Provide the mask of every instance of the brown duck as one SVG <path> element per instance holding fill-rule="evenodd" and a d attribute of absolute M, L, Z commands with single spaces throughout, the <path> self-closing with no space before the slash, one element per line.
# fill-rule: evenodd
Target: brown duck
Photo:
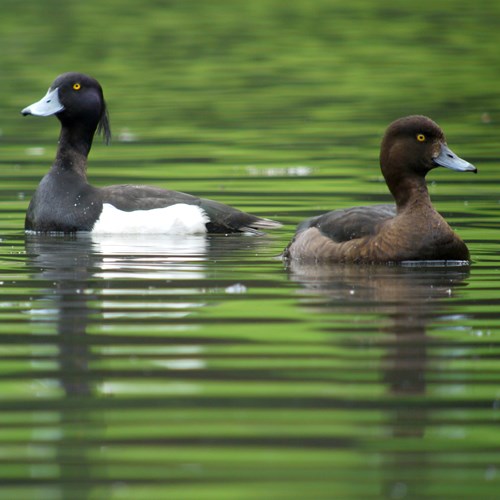
<path fill-rule="evenodd" d="M 444 133 L 434 121 L 424 116 L 408 116 L 395 121 L 387 128 L 381 144 L 380 161 L 381 169 L 388 187 L 396 202 L 396 206 L 384 205 L 357 207 L 329 212 L 307 220 L 298 225 L 296 234 L 283 253 L 283 259 L 307 262 L 379 263 L 418 260 L 470 260 L 469 251 L 462 239 L 454 232 L 445 220 L 432 206 L 425 179 L 426 174 L 435 167 L 440 166 L 459 171 L 478 172 L 475 167 L 452 152 L 447 145 Z"/>

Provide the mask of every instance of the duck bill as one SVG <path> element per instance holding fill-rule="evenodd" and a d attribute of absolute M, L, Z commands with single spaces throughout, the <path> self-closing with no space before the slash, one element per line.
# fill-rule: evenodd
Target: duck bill
<path fill-rule="evenodd" d="M 63 110 L 64 106 L 60 102 L 58 94 L 58 88 L 53 89 L 49 89 L 46 95 L 40 100 L 23 109 L 21 112 L 24 116 L 28 115 L 41 116 L 49 116 L 57 113 Z"/>
<path fill-rule="evenodd" d="M 469 171 L 472 172 L 477 173 L 477 169 L 475 166 L 459 157 L 445 144 L 441 144 L 441 150 L 438 156 L 433 159 L 434 165 L 440 166 L 451 169 L 456 171 L 465 172 Z"/>

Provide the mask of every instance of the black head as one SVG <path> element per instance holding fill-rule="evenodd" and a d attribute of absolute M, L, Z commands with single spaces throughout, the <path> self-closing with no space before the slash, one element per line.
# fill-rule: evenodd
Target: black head
<path fill-rule="evenodd" d="M 46 95 L 39 101 L 22 110 L 23 115 L 47 116 L 55 114 L 61 122 L 63 126 L 70 127 L 78 125 L 85 126 L 102 134 L 105 142 L 109 143 L 111 136 L 108 113 L 101 86 L 97 80 L 85 74 L 74 72 L 59 75 L 49 88 Z"/>

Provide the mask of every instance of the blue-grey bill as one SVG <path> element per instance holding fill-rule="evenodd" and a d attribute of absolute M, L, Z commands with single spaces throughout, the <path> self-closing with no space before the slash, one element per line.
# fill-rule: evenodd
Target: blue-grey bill
<path fill-rule="evenodd" d="M 478 169 L 473 165 L 465 160 L 456 155 L 446 144 L 441 144 L 441 151 L 439 155 L 433 159 L 434 163 L 437 165 L 457 171 L 465 172 L 470 171 L 476 173 Z"/>
<path fill-rule="evenodd" d="M 57 113 L 63 110 L 64 106 L 60 103 L 58 93 L 58 88 L 53 89 L 49 89 L 46 95 L 40 100 L 23 109 L 21 112 L 24 115 L 45 116 L 49 116 Z"/>

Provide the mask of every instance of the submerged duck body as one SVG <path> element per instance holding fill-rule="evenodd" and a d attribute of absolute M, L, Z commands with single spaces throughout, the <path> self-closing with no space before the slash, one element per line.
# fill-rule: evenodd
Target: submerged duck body
<path fill-rule="evenodd" d="M 336 210 L 307 220 L 299 224 L 295 236 L 283 253 L 283 259 L 307 262 L 384 263 L 417 260 L 453 260 L 466 261 L 470 258 L 467 246 L 432 205 L 425 181 L 426 174 L 434 168 L 440 166 L 459 171 L 477 172 L 476 168 L 453 153 L 447 145 L 444 134 L 440 127 L 428 117 L 415 115 L 397 119 L 388 128 L 381 143 L 380 166 L 389 189 L 397 205 L 379 205 Z"/>
<path fill-rule="evenodd" d="M 31 201 L 26 214 L 25 227 L 27 231 L 69 233 L 83 231 L 102 233 L 136 233 L 181 234 L 252 232 L 279 227 L 280 223 L 243 212 L 221 203 L 180 192 L 142 185 L 117 185 L 100 188 L 90 185 L 87 180 L 87 159 L 96 131 L 103 134 L 105 142 L 109 142 L 111 135 L 108 114 L 101 86 L 94 78 L 80 73 L 66 73 L 56 78 L 43 99 L 21 110 L 23 115 L 47 116 L 55 115 L 61 123 L 61 130 L 56 157 L 50 170 L 41 181 Z"/>

